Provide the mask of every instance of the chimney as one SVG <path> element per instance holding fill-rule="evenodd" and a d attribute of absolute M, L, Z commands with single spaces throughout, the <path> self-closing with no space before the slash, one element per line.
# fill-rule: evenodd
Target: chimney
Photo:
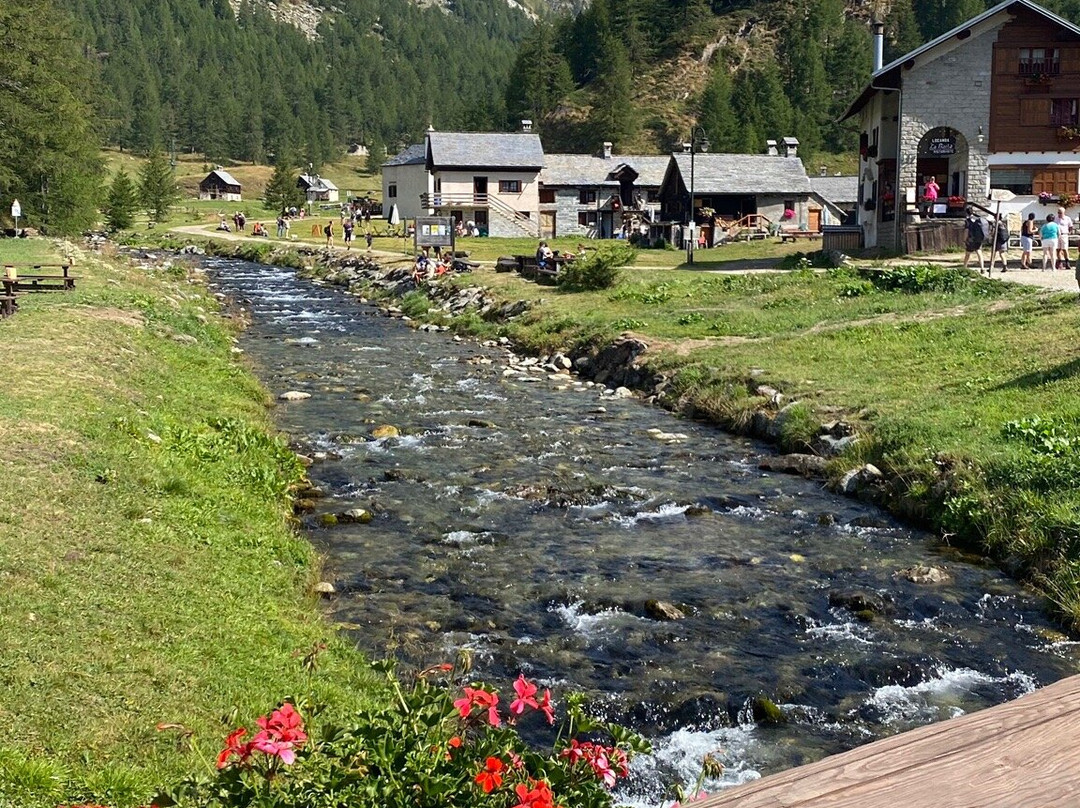
<path fill-rule="evenodd" d="M 822 164 L 819 168 L 819 176 L 824 177 L 828 176 L 828 167 Z"/>
<path fill-rule="evenodd" d="M 790 137 L 783 138 L 784 156 L 789 158 L 793 158 L 797 156 L 797 151 L 799 144 L 798 138 Z"/>
<path fill-rule="evenodd" d="M 881 69 L 883 65 L 884 27 L 884 23 L 875 20 L 871 23 L 871 27 L 873 36 L 872 63 L 872 73 L 875 73 Z"/>
<path fill-rule="evenodd" d="M 770 139 L 766 141 L 767 149 L 766 154 L 772 156 L 778 156 L 779 153 L 777 149 L 777 140 Z"/>
<path fill-rule="evenodd" d="M 682 146 L 683 148 L 683 153 L 689 154 L 691 152 L 692 144 L 689 142 L 683 142 Z"/>
<path fill-rule="evenodd" d="M 610 159 L 612 156 L 612 142 L 606 141 L 602 143 L 602 157 L 605 159 Z"/>
<path fill-rule="evenodd" d="M 522 119 L 521 124 L 523 133 L 531 133 L 532 129 L 532 119 Z"/>

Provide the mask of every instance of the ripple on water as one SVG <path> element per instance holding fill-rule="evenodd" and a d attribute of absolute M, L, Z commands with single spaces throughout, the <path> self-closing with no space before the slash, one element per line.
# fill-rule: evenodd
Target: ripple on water
<path fill-rule="evenodd" d="M 996 677 L 970 668 L 939 668 L 928 680 L 910 686 L 888 685 L 876 689 L 858 711 L 864 720 L 871 718 L 887 725 L 922 723 L 963 715 L 968 709 L 985 705 L 988 695 L 995 703 L 1018 697 L 1034 690 L 1037 685 L 1032 675 L 1019 671 Z"/>

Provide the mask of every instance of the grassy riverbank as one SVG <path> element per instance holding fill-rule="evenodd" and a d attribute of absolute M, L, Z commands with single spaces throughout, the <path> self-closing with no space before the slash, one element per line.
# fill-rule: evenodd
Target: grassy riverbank
<path fill-rule="evenodd" d="M 788 410 L 781 443 L 787 451 L 808 451 L 821 423 L 844 418 L 856 427 L 861 439 L 829 467 L 834 479 L 865 462 L 877 464 L 887 479 L 873 494 L 898 514 L 941 531 L 946 541 L 990 554 L 1046 592 L 1065 623 L 1080 630 L 1080 495 L 1074 483 L 1080 468 L 1080 368 L 1075 343 L 1080 314 L 1076 296 L 994 281 L 958 270 L 934 267 L 732 274 L 641 268 L 639 259 L 613 289 L 571 293 L 525 281 L 516 275 L 480 270 L 458 283 L 485 285 L 506 300 L 526 299 L 538 304 L 526 315 L 500 326 L 470 314 L 458 318 L 455 327 L 488 336 L 505 335 L 537 353 L 601 346 L 627 331 L 650 344 L 644 363 L 672 379 L 664 395 L 670 405 L 738 430 L 746 428 L 755 409 L 768 408 L 767 399 L 754 393 L 761 384 L 777 389 L 796 406 Z M 425 317 L 426 304 L 407 300 L 409 313 Z"/>
<path fill-rule="evenodd" d="M 7 376 L 0 392 L 0 610 L 4 617 L 0 638 L 0 712 L 7 730 L 0 744 L 0 805 L 51 808 L 61 803 L 90 801 L 122 806 L 145 804 L 157 788 L 202 765 L 185 747 L 192 739 L 213 762 L 229 721 L 249 722 L 290 694 L 308 694 L 346 711 L 362 702 L 370 684 L 355 655 L 334 639 L 309 594 L 318 564 L 309 543 L 292 533 L 286 517 L 286 489 L 302 472 L 291 452 L 269 436 L 265 393 L 233 357 L 231 335 L 212 298 L 181 269 L 149 270 L 80 255 L 76 292 L 25 296 L 16 315 L 0 322 Z M 7 262 L 53 261 L 68 250 L 48 241 L 5 242 L 1 259 Z M 305 672 L 302 658 L 323 641 L 319 674 Z M 157 732 L 158 723 L 182 726 Z"/>

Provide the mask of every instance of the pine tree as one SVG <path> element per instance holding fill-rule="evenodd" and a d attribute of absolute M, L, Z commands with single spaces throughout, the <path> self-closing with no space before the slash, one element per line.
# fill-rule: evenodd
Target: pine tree
<path fill-rule="evenodd" d="M 121 169 L 115 176 L 109 188 L 105 212 L 106 216 L 106 222 L 110 230 L 115 231 L 130 228 L 138 208 L 139 200 L 138 193 L 135 185 L 125 171 Z"/>
<path fill-rule="evenodd" d="M 304 200 L 303 194 L 297 185 L 298 175 L 294 165 L 289 158 L 277 160 L 273 174 L 266 187 L 264 195 L 264 204 L 267 209 L 278 211 L 282 211 L 292 207 L 302 207 Z"/>
<path fill-rule="evenodd" d="M 610 34 L 600 44 L 599 74 L 595 86 L 593 114 L 591 120 L 595 142 L 591 145 L 595 148 L 603 141 L 609 140 L 618 148 L 624 148 L 635 133 L 637 127 L 636 114 L 632 104 L 632 78 L 625 46 Z"/>
<path fill-rule="evenodd" d="M 710 73 L 710 79 L 700 99 L 698 121 L 710 139 L 712 150 L 716 152 L 734 152 L 738 150 L 740 139 L 737 120 L 732 104 L 732 81 L 725 59 L 717 57 Z"/>
<path fill-rule="evenodd" d="M 155 150 L 140 170 L 138 192 L 139 200 L 147 211 L 154 222 L 165 221 L 172 206 L 179 199 L 180 195 L 169 159 L 160 151 Z"/>
<path fill-rule="evenodd" d="M 888 63 L 919 47 L 922 43 L 922 35 L 911 0 L 893 0 L 885 22 L 885 35 L 884 62 Z"/>
<path fill-rule="evenodd" d="M 76 233 L 95 224 L 101 187 L 102 166 L 87 100 L 94 82 L 89 64 L 71 34 L 74 23 L 45 0 L 22 0 L 16 3 L 0 3 L 0 96 L 0 198 L 20 198 L 26 222 L 62 234 Z"/>
<path fill-rule="evenodd" d="M 555 32 L 553 27 L 545 23 L 539 23 L 532 34 L 522 44 L 507 85 L 506 104 L 511 126 L 524 117 L 533 120 L 539 127 L 544 117 L 551 113 L 565 96 L 574 88 L 568 61 L 555 49 Z"/>
<path fill-rule="evenodd" d="M 381 140 L 375 139 L 369 147 L 366 163 L 367 172 L 373 176 L 381 174 L 382 167 L 387 158 L 387 151 L 385 146 Z"/>

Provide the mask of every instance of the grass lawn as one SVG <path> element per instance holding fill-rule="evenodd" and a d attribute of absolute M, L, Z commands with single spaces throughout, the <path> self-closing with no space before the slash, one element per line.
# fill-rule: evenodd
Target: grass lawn
<path fill-rule="evenodd" d="M 212 299 L 181 270 L 150 272 L 80 254 L 77 291 L 24 296 L 17 314 L 0 322 L 11 373 L 0 394 L 0 577 L 2 719 L 7 730 L 0 744 L 0 805 L 54 808 L 57 804 L 99 802 L 119 807 L 147 804 L 155 789 L 204 764 L 185 747 L 193 740 L 211 762 L 229 725 L 248 723 L 287 696 L 307 694 L 347 711 L 367 699 L 370 683 L 358 656 L 338 642 L 319 614 L 309 588 L 319 572 L 312 549 L 286 522 L 286 488 L 301 472 L 293 454 L 268 435 L 266 394 L 231 354 L 232 338 Z M 0 240 L 4 260 L 50 261 L 60 250 L 49 241 Z M 302 669 L 301 660 L 318 642 L 329 645 L 317 674 Z M 157 732 L 158 723 L 179 726 Z"/>

